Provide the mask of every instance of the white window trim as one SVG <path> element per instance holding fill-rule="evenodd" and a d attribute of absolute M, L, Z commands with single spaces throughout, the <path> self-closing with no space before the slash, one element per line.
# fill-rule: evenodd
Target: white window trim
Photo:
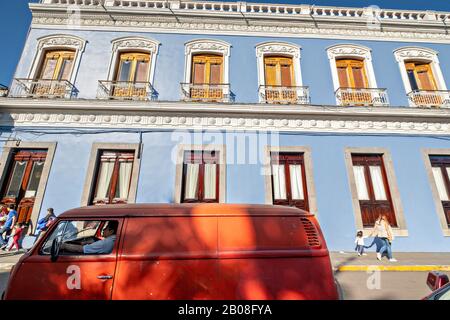
<path fill-rule="evenodd" d="M 297 45 L 289 43 L 283 42 L 264 42 L 256 45 L 256 51 L 258 74 L 258 88 L 265 85 L 265 72 L 264 57 L 267 55 L 276 55 L 285 56 L 291 58 L 293 62 L 295 82 L 295 85 L 300 87 L 303 86 L 303 82 L 301 72 L 301 66 L 300 62 L 301 56 L 301 47 Z M 259 95 L 259 103 L 264 102 L 264 101 L 261 95 Z"/>
<path fill-rule="evenodd" d="M 74 86 L 77 74 L 77 73 L 81 60 L 82 55 L 84 52 L 86 45 L 86 41 L 78 37 L 71 35 L 58 34 L 42 37 L 37 39 L 38 41 L 37 52 L 28 75 L 28 78 L 32 79 L 36 79 L 38 77 L 38 73 L 41 66 L 44 61 L 45 56 L 45 52 L 55 50 L 62 50 L 66 49 L 75 50 L 74 60 L 74 64 L 69 81 Z"/>
<path fill-rule="evenodd" d="M 140 144 L 134 144 L 97 143 L 93 143 L 92 147 L 86 175 L 85 184 L 84 184 L 81 202 L 81 206 L 85 206 L 89 205 L 89 201 L 96 184 L 95 178 L 98 167 L 98 159 L 100 152 L 104 150 L 119 151 L 123 151 L 130 150 L 134 151 L 134 157 L 132 173 L 129 192 L 127 202 L 129 204 L 133 204 L 136 200 L 138 180 L 139 177 L 141 157 L 137 157 L 140 151 Z"/>
<path fill-rule="evenodd" d="M 34 204 L 32 211 L 31 220 L 34 230 L 35 230 L 40 213 L 50 172 L 51 167 L 55 154 L 57 142 L 35 142 L 7 141 L 3 147 L 3 151 L 0 160 L 0 172 L 1 174 L 0 185 L 3 185 L 8 176 L 7 169 L 12 160 L 11 156 L 14 149 L 47 149 L 47 154 L 38 188 Z"/>
<path fill-rule="evenodd" d="M 446 237 L 450 237 L 450 229 L 448 226 L 446 219 L 445 214 L 439 194 L 433 174 L 432 169 L 430 158 L 433 155 L 450 156 L 450 149 L 423 149 L 421 150 L 424 161 L 425 168 L 429 181 L 431 188 L 433 200 L 435 204 L 436 210 L 441 228 L 444 236 Z"/>
<path fill-rule="evenodd" d="M 391 156 L 388 150 L 384 148 L 368 147 L 370 148 L 352 148 L 348 147 L 344 149 L 345 157 L 345 162 L 348 176 L 354 211 L 355 224 L 357 230 L 363 230 L 365 234 L 369 234 L 374 228 L 365 228 L 363 227 L 361 211 L 358 196 L 355 178 L 353 169 L 352 154 L 380 154 L 382 155 L 384 167 L 386 172 L 386 176 L 391 197 L 395 216 L 398 224 L 398 228 L 393 228 L 393 232 L 394 236 L 403 237 L 408 237 L 408 232 L 405 219 L 396 177 L 394 172 L 394 168 Z"/>
<path fill-rule="evenodd" d="M 266 161 L 264 165 L 265 170 L 263 170 L 265 178 L 265 203 L 268 204 L 273 205 L 273 191 L 272 180 L 271 173 L 272 175 L 271 156 L 271 152 L 282 153 L 290 153 L 303 154 L 303 160 L 305 168 L 305 175 L 308 197 L 309 212 L 313 214 L 317 217 L 318 216 L 317 201 L 316 193 L 315 189 L 313 173 L 313 165 L 311 148 L 306 146 L 283 146 L 279 147 L 271 146 L 265 146 L 265 157 Z"/>
<path fill-rule="evenodd" d="M 200 54 L 215 54 L 222 55 L 224 60 L 223 73 L 223 84 L 229 84 L 229 61 L 231 45 L 223 41 L 218 40 L 206 39 L 198 39 L 185 43 L 185 64 L 184 83 L 191 83 L 192 61 L 193 55 Z"/>
<path fill-rule="evenodd" d="M 112 53 L 111 60 L 109 68 L 107 80 L 110 81 L 114 81 L 114 77 L 116 72 L 116 68 L 118 64 L 118 60 L 120 59 L 120 54 L 125 51 L 141 52 L 150 54 L 150 65 L 148 77 L 148 82 L 153 85 L 156 65 L 157 55 L 158 55 L 160 43 L 154 40 L 146 38 L 140 37 L 122 37 L 112 41 Z"/>
<path fill-rule="evenodd" d="M 433 74 L 435 76 L 438 88 L 438 90 L 447 90 L 447 88 L 440 65 L 438 57 L 438 52 L 428 48 L 418 47 L 402 47 L 394 51 L 395 58 L 398 63 L 400 71 L 406 94 L 409 94 L 412 90 L 408 77 L 405 62 L 410 60 L 419 61 L 427 63 L 430 63 Z M 413 106 L 413 102 L 409 101 L 410 105 Z"/>
<path fill-rule="evenodd" d="M 219 151 L 219 203 L 226 203 L 226 149 L 225 145 L 213 145 L 215 144 L 202 145 L 180 144 L 177 151 L 176 158 L 176 167 L 175 184 L 174 203 L 181 203 L 182 194 L 183 172 L 183 167 L 184 157 L 185 151 Z"/>
<path fill-rule="evenodd" d="M 364 61 L 365 72 L 367 76 L 369 82 L 368 84 L 369 88 L 378 88 L 372 61 L 371 49 L 367 47 L 358 45 L 350 44 L 339 44 L 327 48 L 327 53 L 330 64 L 332 74 L 332 78 L 335 92 L 340 86 L 338 74 L 337 69 L 336 60 L 345 58 L 354 59 L 359 59 Z"/>

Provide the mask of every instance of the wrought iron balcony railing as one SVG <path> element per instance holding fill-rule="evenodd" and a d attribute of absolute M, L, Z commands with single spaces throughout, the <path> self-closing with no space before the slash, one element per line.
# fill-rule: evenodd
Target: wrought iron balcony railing
<path fill-rule="evenodd" d="M 157 96 L 156 92 L 150 82 L 139 82 L 117 81 L 103 81 L 102 79 L 99 83 L 97 98 L 102 99 L 125 100 L 141 100 L 145 101 L 152 100 L 156 100 Z"/>
<path fill-rule="evenodd" d="M 267 103 L 293 104 L 310 104 L 309 88 L 304 86 L 273 86 L 261 85 L 259 88 L 259 93 L 262 102 Z"/>
<path fill-rule="evenodd" d="M 439 107 L 450 108 L 450 91 L 446 91 L 442 90 L 438 91 L 416 90 L 408 93 L 408 98 L 412 106 L 417 107 Z"/>
<path fill-rule="evenodd" d="M 181 83 L 182 99 L 186 101 L 192 101 L 215 102 L 231 102 L 232 98 L 229 84 L 199 84 L 185 83 Z"/>
<path fill-rule="evenodd" d="M 8 87 L 5 86 L 0 84 L 0 97 L 6 97 L 8 94 Z"/>
<path fill-rule="evenodd" d="M 77 93 L 76 89 L 73 84 L 66 80 L 57 80 L 35 79 L 22 79 L 16 78 L 13 82 L 11 89 L 9 92 L 9 97 L 30 98 L 53 98 L 70 99 L 76 97 Z"/>
<path fill-rule="evenodd" d="M 337 89 L 335 93 L 339 105 L 346 106 L 389 106 L 389 101 L 386 89 L 380 88 L 346 88 L 342 87 Z"/>

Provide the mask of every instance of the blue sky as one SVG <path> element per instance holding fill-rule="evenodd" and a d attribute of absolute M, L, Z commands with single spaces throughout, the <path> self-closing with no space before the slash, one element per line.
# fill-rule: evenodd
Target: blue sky
<path fill-rule="evenodd" d="M 0 52 L 0 84 L 9 85 L 13 76 L 17 63 L 22 51 L 29 27 L 31 16 L 28 7 L 28 2 L 40 2 L 37 0 L 2 0 L 0 3 L 0 30 L 2 30 L 2 46 Z M 283 0 L 279 1 L 275 0 L 254 0 L 249 2 L 276 3 L 308 4 L 338 6 L 366 7 L 372 5 L 376 5 L 382 8 L 431 10 L 450 11 L 450 1 L 446 0 L 432 0 L 428 1 L 418 0 L 362 0 L 358 1 L 354 0 Z"/>

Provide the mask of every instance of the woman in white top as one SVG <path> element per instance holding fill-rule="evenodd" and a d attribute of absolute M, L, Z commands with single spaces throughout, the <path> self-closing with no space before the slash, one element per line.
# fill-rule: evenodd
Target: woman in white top
<path fill-rule="evenodd" d="M 392 257 L 392 253 L 391 244 L 394 238 L 393 234 L 392 229 L 386 215 L 384 214 L 380 214 L 374 225 L 374 228 L 370 235 L 371 236 L 375 236 L 379 238 L 382 242 L 382 246 L 380 250 L 377 254 L 377 260 L 381 260 L 383 254 L 386 250 L 389 261 L 394 262 L 398 261 Z"/>

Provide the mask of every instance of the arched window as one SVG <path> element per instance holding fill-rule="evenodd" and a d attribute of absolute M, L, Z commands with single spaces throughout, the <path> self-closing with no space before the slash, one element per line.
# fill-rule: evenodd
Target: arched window
<path fill-rule="evenodd" d="M 327 50 L 328 56 L 332 73 L 334 87 L 337 103 L 346 106 L 386 106 L 389 104 L 386 89 L 378 88 L 376 81 L 372 63 L 371 50 L 366 47 L 349 44 L 331 46 Z"/>
<path fill-rule="evenodd" d="M 112 42 L 113 46 L 112 58 L 108 75 L 108 79 L 99 81 L 99 98 L 114 99 L 120 99 L 147 100 L 156 99 L 156 92 L 153 87 L 154 74 L 156 63 L 156 58 L 159 47 L 159 43 L 149 39 L 138 37 L 129 37 L 117 39 Z"/>
<path fill-rule="evenodd" d="M 82 54 L 84 50 L 86 43 L 83 39 L 70 35 L 52 35 L 38 39 L 37 53 L 27 78 L 16 78 L 11 91 L 12 96 L 67 98 L 74 97 L 77 93 L 75 87 L 76 72 L 80 63 Z"/>
<path fill-rule="evenodd" d="M 439 63 L 437 52 L 431 49 L 416 47 L 406 47 L 395 50 L 394 54 L 398 63 L 405 88 L 411 106 L 450 106 L 450 96 L 447 89 Z"/>
<path fill-rule="evenodd" d="M 289 43 L 273 42 L 266 42 L 256 46 L 256 50 L 258 65 L 259 93 L 260 102 L 271 103 L 290 103 L 305 104 L 309 103 L 309 93 L 308 88 L 302 86 L 302 80 L 300 68 L 300 47 Z"/>
<path fill-rule="evenodd" d="M 230 45 L 222 41 L 212 40 L 195 40 L 185 44 L 185 72 L 184 81 L 181 85 L 183 97 L 183 100 L 192 101 L 207 101 L 226 102 L 230 101 L 230 95 L 229 72 L 228 68 L 229 64 Z"/>

